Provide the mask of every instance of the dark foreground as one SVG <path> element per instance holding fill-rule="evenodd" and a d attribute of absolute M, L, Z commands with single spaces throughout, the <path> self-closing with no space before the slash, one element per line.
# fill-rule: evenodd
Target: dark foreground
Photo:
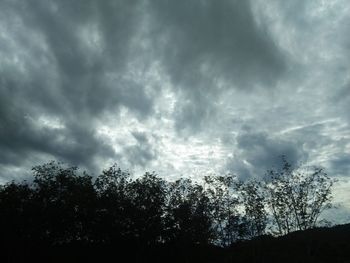
<path fill-rule="evenodd" d="M 120 244 L 98 245 L 74 243 L 69 245 L 50 247 L 44 244 L 28 243 L 10 243 L 2 244 L 2 262 L 117 262 L 227 262 L 316 262 L 320 263 L 325 262 L 350 262 L 350 225 L 340 225 L 332 228 L 322 228 L 293 233 L 283 237 L 275 238 L 268 236 L 264 236 L 249 241 L 236 243 L 231 248 L 221 248 L 213 246 L 184 246 L 180 244 L 172 244 L 152 246 L 138 246 L 135 244 Z"/>

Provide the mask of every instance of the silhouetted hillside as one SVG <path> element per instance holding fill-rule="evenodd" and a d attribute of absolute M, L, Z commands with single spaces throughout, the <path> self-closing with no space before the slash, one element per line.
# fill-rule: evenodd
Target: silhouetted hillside
<path fill-rule="evenodd" d="M 229 248 L 224 248 L 211 245 L 193 245 L 169 244 L 144 247 L 129 243 L 119 244 L 99 245 L 75 243 L 67 245 L 61 245 L 51 246 L 26 243 L 11 244 L 11 247 L 5 244 L 2 245 L 4 262 L 26 262 L 35 260 L 37 262 L 205 262 L 221 263 L 232 262 L 257 262 L 261 263 L 280 262 L 318 262 L 316 263 L 350 262 L 350 224 L 345 225 L 341 225 L 330 228 L 321 228 L 296 232 L 277 238 L 269 236 L 262 236 L 255 239 L 234 244 Z"/>
<path fill-rule="evenodd" d="M 229 249 L 231 253 L 231 259 L 235 262 L 319 262 L 350 262 L 350 224 L 340 225 L 329 228 L 319 228 L 294 232 L 284 236 L 276 238 L 269 236 L 264 236 L 245 242 L 239 242 L 235 244 Z"/>

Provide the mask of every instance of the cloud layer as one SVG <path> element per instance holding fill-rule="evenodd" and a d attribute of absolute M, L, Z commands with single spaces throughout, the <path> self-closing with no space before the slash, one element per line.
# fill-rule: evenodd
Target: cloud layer
<path fill-rule="evenodd" d="M 326 167 L 330 175 L 347 179 L 350 167 L 350 117 L 349 113 L 350 97 L 350 42 L 347 36 L 350 25 L 350 7 L 346 0 L 324 1 L 320 0 L 287 2 L 280 0 L 239 1 L 235 0 L 213 1 L 184 1 L 144 0 L 140 1 L 40 0 L 32 3 L 15 0 L 0 1 L 0 175 L 2 183 L 22 175 L 32 166 L 55 158 L 78 165 L 96 175 L 103 168 L 115 162 L 135 171 L 154 170 L 164 176 L 175 177 L 180 175 L 197 176 L 210 172 L 234 172 L 243 178 L 262 177 L 266 170 L 279 165 L 279 155 L 286 155 L 292 163 L 308 162 Z"/>

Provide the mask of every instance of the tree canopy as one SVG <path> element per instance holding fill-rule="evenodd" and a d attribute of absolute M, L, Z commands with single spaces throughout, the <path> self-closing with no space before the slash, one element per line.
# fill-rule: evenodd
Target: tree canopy
<path fill-rule="evenodd" d="M 68 167 L 56 162 L 52 162 L 34 167 L 32 182 L 10 182 L 0 187 L 0 218 L 2 227 L 0 235 L 3 242 L 44 242 L 54 245 L 78 242 L 92 244 L 128 243 L 143 246 L 150 246 L 158 244 L 213 244 L 223 246 L 229 246 L 239 240 L 244 240 L 271 233 L 281 235 L 297 230 L 303 230 L 315 227 L 322 212 L 331 206 L 331 188 L 334 181 L 319 167 L 293 169 L 287 161 L 283 158 L 283 168 L 279 170 L 270 170 L 265 180 L 259 181 L 253 180 L 241 181 L 232 175 L 218 175 L 206 176 L 200 183 L 184 178 L 173 181 L 168 181 L 154 173 L 146 173 L 139 178 L 135 178 L 115 165 L 105 170 L 95 179 L 86 173 L 81 173 L 77 167 Z"/>

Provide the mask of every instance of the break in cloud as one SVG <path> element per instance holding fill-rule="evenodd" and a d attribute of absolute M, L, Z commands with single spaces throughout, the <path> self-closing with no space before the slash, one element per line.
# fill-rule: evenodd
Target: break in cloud
<path fill-rule="evenodd" d="M 196 175 L 211 172 L 233 172 L 244 178 L 261 177 L 267 169 L 278 165 L 278 156 L 286 154 L 293 163 L 307 162 L 327 167 L 330 175 L 342 178 L 343 184 L 347 184 L 350 167 L 350 117 L 349 113 L 350 97 L 350 41 L 348 34 L 350 27 L 350 6 L 347 0 L 318 0 L 302 1 L 264 0 L 248 1 L 228 0 L 218 1 L 200 0 L 196 1 L 136 0 L 127 1 L 61 0 L 39 1 L 2 0 L 0 5 L 0 177 L 3 182 L 22 176 L 33 165 L 56 159 L 80 166 L 96 175 L 104 167 L 116 162 L 135 171 L 154 170 L 163 176 Z"/>

